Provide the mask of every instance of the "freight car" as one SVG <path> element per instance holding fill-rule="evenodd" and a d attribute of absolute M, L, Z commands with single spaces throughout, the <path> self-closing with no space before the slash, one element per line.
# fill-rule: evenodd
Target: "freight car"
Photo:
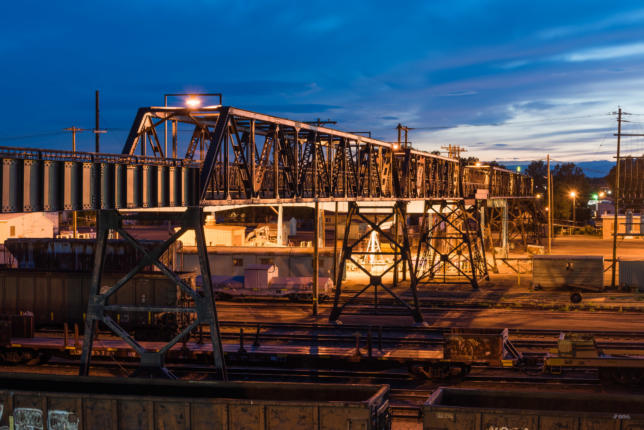
<path fill-rule="evenodd" d="M 31 429 L 152 429 L 180 430 L 233 429 L 309 429 L 316 428 L 332 430 L 358 429 L 369 430 L 390 430 L 389 401 L 389 387 L 385 385 L 357 385 L 243 382 L 136 380 L 109 378 L 14 374 L 0 374 L 0 428 Z"/>
<path fill-rule="evenodd" d="M 313 277 L 279 277 L 278 267 L 274 265 L 253 264 L 244 267 L 244 277 L 218 276 L 212 276 L 212 289 L 216 299 L 229 299 L 237 297 L 284 297 L 294 301 L 311 301 L 313 294 Z M 318 277 L 318 298 L 320 302 L 326 300 L 332 294 L 333 282 L 327 277 Z M 182 276 L 195 288 L 202 288 L 203 282 L 200 274 L 193 273 Z"/>
<path fill-rule="evenodd" d="M 15 269 L 0 270 L 0 314 L 9 315 L 19 315 L 24 312 L 32 312 L 35 327 L 61 327 L 66 323 L 71 327 L 75 324 L 82 326 L 87 307 L 91 276 L 91 273 L 65 272 L 51 272 Z M 176 285 L 163 275 L 157 272 L 150 272 L 137 275 L 123 288 L 110 298 L 110 303 L 129 305 L 143 305 L 164 307 L 175 306 L 180 302 Z M 172 320 L 173 314 L 150 314 L 138 312 L 114 312 L 113 318 L 126 328 L 145 332 L 160 333 L 165 337 L 176 330 L 176 323 Z M 103 276 L 104 285 L 113 285 L 122 275 L 110 273 Z"/>
<path fill-rule="evenodd" d="M 639 385 L 644 383 L 644 352 L 630 349 L 625 350 L 613 349 L 599 349 L 592 335 L 575 333 L 561 333 L 558 343 L 557 348 L 550 351 L 544 362 L 544 368 L 552 373 L 560 373 L 567 369 L 596 369 L 603 384 L 615 383 L 626 385 Z"/>
<path fill-rule="evenodd" d="M 615 394 L 598 392 L 586 393 L 552 391 L 476 389 L 442 387 L 434 391 L 423 407 L 423 430 L 459 430 L 463 429 L 476 430 L 526 429 L 535 430 L 562 429 L 578 430 L 601 429 L 618 429 L 631 430 L 644 428 L 644 396 L 635 394 Z"/>
<path fill-rule="evenodd" d="M 245 323 L 222 323 L 222 344 L 228 365 L 235 366 L 277 367 L 287 369 L 302 368 L 338 370 L 382 371 L 389 369 L 408 369 L 414 375 L 421 378 L 439 379 L 467 374 L 472 365 L 499 367 L 507 353 L 503 342 L 507 337 L 507 330 L 482 329 L 447 330 L 439 329 L 414 330 L 413 339 L 409 339 L 409 331 L 399 327 L 379 328 L 376 335 L 369 326 L 312 326 L 269 324 L 264 328 L 257 327 L 252 344 L 245 343 L 244 331 Z M 36 357 L 47 358 L 53 356 L 69 359 L 76 359 L 80 356 L 82 348 L 80 336 L 76 333 L 72 336 L 66 332 L 63 337 L 42 331 L 32 338 L 9 337 L 0 342 L 0 360 L 10 363 L 24 363 Z M 170 350 L 166 358 L 166 363 L 211 363 L 211 347 L 206 343 L 202 343 L 200 335 Z M 138 355 L 123 341 L 105 337 L 106 343 L 102 343 L 93 349 L 94 357 L 100 359 L 132 361 Z M 154 350 L 163 346 L 160 342 L 141 341 L 143 347 Z"/>

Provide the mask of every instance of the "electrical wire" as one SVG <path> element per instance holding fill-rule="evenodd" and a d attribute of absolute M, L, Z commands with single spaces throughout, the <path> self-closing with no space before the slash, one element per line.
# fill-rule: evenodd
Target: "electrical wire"
<path fill-rule="evenodd" d="M 48 137 L 52 136 L 61 135 L 65 134 L 66 132 L 62 130 L 59 131 L 45 132 L 27 135 L 9 136 L 4 136 L 0 137 L 0 141 L 5 141 L 22 140 L 34 138 Z"/>

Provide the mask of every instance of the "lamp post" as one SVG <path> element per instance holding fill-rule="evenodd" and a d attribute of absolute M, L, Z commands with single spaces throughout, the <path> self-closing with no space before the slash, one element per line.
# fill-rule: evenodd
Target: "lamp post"
<path fill-rule="evenodd" d="M 575 205 L 576 207 L 576 198 L 577 194 L 575 191 L 571 191 L 570 194 L 571 199 L 572 197 L 572 219 L 574 225 L 576 221 Z"/>
<path fill-rule="evenodd" d="M 201 98 L 204 97 L 218 97 L 219 101 L 218 105 L 222 105 L 223 99 L 221 93 L 204 93 L 195 92 L 191 93 L 172 93 L 164 94 L 164 107 L 168 107 L 168 97 L 187 97 L 185 104 L 188 108 L 195 109 L 201 106 L 202 101 Z M 165 121 L 164 126 L 164 145 L 165 143 L 164 152 L 165 156 L 167 159 L 168 143 L 168 136 L 167 121 Z M 176 158 L 176 148 L 173 148 L 173 157 L 171 158 Z"/>

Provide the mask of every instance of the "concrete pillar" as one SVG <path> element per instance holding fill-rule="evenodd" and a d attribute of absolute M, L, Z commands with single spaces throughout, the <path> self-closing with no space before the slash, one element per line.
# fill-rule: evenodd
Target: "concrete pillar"
<path fill-rule="evenodd" d="M 278 207 L 278 211 L 277 216 L 278 214 L 277 223 L 277 244 L 280 246 L 284 245 L 283 234 L 283 205 L 280 204 Z"/>

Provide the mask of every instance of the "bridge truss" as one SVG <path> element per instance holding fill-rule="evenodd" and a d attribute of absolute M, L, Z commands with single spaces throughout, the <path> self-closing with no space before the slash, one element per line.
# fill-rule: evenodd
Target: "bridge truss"
<path fill-rule="evenodd" d="M 290 204 L 312 202 L 349 202 L 353 212 L 346 220 L 349 224 L 361 218 L 360 206 L 375 202 L 390 203 L 390 215 L 397 217 L 396 226 L 406 224 L 406 205 L 412 202 L 426 202 L 425 218 L 439 221 L 426 222 L 415 253 L 408 228 L 402 228 L 401 237 L 390 237 L 395 254 L 393 270 L 409 268 L 414 303 L 406 306 L 416 322 L 422 320 L 416 297 L 416 288 L 420 281 L 437 278 L 439 265 L 465 259 L 467 264 L 458 263 L 458 269 L 473 286 L 488 273 L 481 263 L 482 249 L 476 211 L 477 201 L 509 198 L 532 199 L 532 179 L 504 169 L 463 165 L 460 161 L 360 135 L 226 106 L 214 106 L 194 109 L 183 108 L 149 107 L 139 109 L 121 154 L 87 153 L 40 149 L 0 147 L 1 169 L 0 203 L 3 213 L 40 211 L 97 210 L 99 222 L 96 258 L 85 336 L 82 371 L 88 373 L 95 321 L 103 321 L 119 335 L 123 334 L 106 315 L 107 301 L 127 280 L 106 289 L 101 286 L 101 251 L 109 230 L 121 231 L 117 211 L 142 212 L 153 209 L 161 219 L 181 209 L 192 215 L 182 223 L 181 229 L 195 229 L 198 237 L 203 235 L 202 215 L 204 207 L 241 204 Z M 213 333 L 217 334 L 215 301 L 206 295 L 195 298 L 197 321 L 210 325 Z M 126 339 L 141 358 L 143 366 L 163 366 L 163 357 L 142 349 L 135 339 Z M 139 266 L 130 269 L 131 274 L 142 264 L 152 262 L 172 279 L 179 279 L 160 262 L 157 250 L 146 254 Z M 224 359 L 218 336 L 212 336 L 214 363 L 225 377 Z M 197 243 L 203 279 L 209 279 L 209 262 L 205 244 L 202 240 Z M 370 277 L 369 287 L 395 294 L 382 283 L 382 277 L 365 269 Z M 346 305 L 337 293 L 331 319 L 337 319 Z M 387 235 L 380 222 L 367 221 L 371 229 Z M 343 261 L 350 259 L 354 249 L 345 241 Z M 445 223 L 450 225 L 450 232 L 438 233 Z M 341 290 L 341 277 L 336 277 L 337 292 Z M 170 131 L 168 137 L 161 134 L 168 124 Z M 178 289 L 187 287 L 177 280 Z M 181 339 L 175 337 L 168 348 Z"/>

